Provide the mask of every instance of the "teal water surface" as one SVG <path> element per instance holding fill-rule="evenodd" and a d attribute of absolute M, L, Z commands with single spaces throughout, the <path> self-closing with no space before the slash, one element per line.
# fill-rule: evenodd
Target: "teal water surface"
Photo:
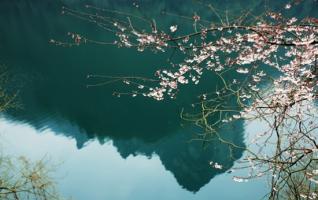
<path fill-rule="evenodd" d="M 166 66 L 169 55 L 163 54 L 141 53 L 131 49 L 119 49 L 113 46 L 85 45 L 71 48 L 51 45 L 49 39 L 66 40 L 68 32 L 79 32 L 104 41 L 110 41 L 113 36 L 93 25 L 72 17 L 61 15 L 61 6 L 67 6 L 79 10 L 87 3 L 116 10 L 123 10 L 127 12 L 140 12 L 146 17 L 156 18 L 163 27 L 167 28 L 174 23 L 184 23 L 172 16 L 161 16 L 162 11 L 185 15 L 197 12 L 203 16 L 215 18 L 204 6 L 194 1 L 137 1 L 142 12 L 135 8 L 133 1 L 119 0 L 60 1 L 56 0 L 1 0 L 0 5 L 0 62 L 8 67 L 11 78 L 7 87 L 19 91 L 18 101 L 23 107 L 3 114 L 0 120 L 0 129 L 6 144 L 4 150 L 16 155 L 24 155 L 33 159 L 39 159 L 46 155 L 58 162 L 63 161 L 56 173 L 58 188 L 64 196 L 72 196 L 75 200 L 130 199 L 256 199 L 260 199 L 267 191 L 265 180 L 257 180 L 246 183 L 236 183 L 232 181 L 233 174 L 229 171 L 245 152 L 238 150 L 231 151 L 227 146 L 215 140 L 203 148 L 201 142 L 190 142 L 199 129 L 192 125 L 184 123 L 180 118 L 180 111 L 196 100 L 198 94 L 215 89 L 219 81 L 212 79 L 205 80 L 200 86 L 185 88 L 177 100 L 157 101 L 141 97 L 124 96 L 119 99 L 111 94 L 115 91 L 128 89 L 121 84 L 111 84 L 100 87 L 85 87 L 93 82 L 87 78 L 87 74 L 143 76 L 150 78 L 159 67 Z M 228 9 L 235 13 L 247 8 L 256 10 L 264 7 L 264 2 L 256 0 L 218 1 L 211 1 L 219 9 Z M 244 146 L 246 128 L 243 122 L 238 122 L 235 126 L 222 130 L 223 136 L 238 145 Z M 315 6 L 307 3 L 305 7 L 297 8 L 299 15 L 309 15 L 315 13 Z M 209 164 L 210 160 L 223 165 L 223 169 L 213 169 Z M 275 5 L 283 2 L 275 1 Z"/>

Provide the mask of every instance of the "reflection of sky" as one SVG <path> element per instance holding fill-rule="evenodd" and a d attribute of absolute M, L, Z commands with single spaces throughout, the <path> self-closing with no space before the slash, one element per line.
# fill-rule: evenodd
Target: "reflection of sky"
<path fill-rule="evenodd" d="M 179 186 L 171 172 L 165 170 L 158 156 L 153 156 L 150 159 L 144 156 L 133 156 L 123 159 L 111 142 L 101 145 L 96 140 L 91 142 L 81 149 L 76 149 L 76 140 L 61 136 L 57 136 L 54 132 L 47 130 L 40 133 L 30 126 L 22 124 L 13 124 L 2 117 L 0 124 L 1 135 L 5 152 L 14 155 L 24 155 L 33 159 L 40 159 L 46 155 L 52 159 L 52 162 L 64 162 L 59 167 L 55 176 L 58 178 L 59 188 L 63 195 L 70 196 L 77 200 L 85 200 L 90 199 L 94 200 L 111 199 L 163 199 L 167 200 L 172 199 L 253 199 L 258 199 L 267 191 L 264 187 L 264 182 L 257 180 L 251 181 L 247 183 L 237 183 L 232 180 L 232 176 L 237 174 L 229 174 L 225 173 L 215 177 L 196 194 L 186 191 Z"/>
<path fill-rule="evenodd" d="M 32 84 L 22 91 L 24 110 L 12 118 L 18 121 L 22 120 L 29 122 L 33 126 L 9 123 L 6 119 L 0 119 L 0 131 L 5 147 L 3 151 L 14 154 L 39 159 L 47 154 L 55 162 L 64 161 L 56 175 L 58 179 L 60 188 L 63 194 L 73 196 L 75 200 L 126 199 L 186 199 L 259 199 L 265 191 L 263 182 L 237 183 L 231 181 L 233 174 L 219 173 L 206 185 L 199 190 L 195 195 L 182 188 L 171 171 L 191 177 L 189 171 L 196 175 L 200 173 L 194 169 L 200 168 L 200 159 L 191 159 L 185 150 L 192 152 L 190 148 L 185 148 L 172 140 L 178 141 L 180 134 L 172 134 L 179 129 L 179 105 L 153 102 L 145 99 L 114 99 L 109 97 L 115 88 L 96 88 L 88 90 L 82 86 L 86 84 L 85 76 L 89 73 L 116 74 L 126 74 L 131 72 L 122 72 L 123 66 L 138 74 L 136 70 L 153 72 L 153 63 L 160 66 L 163 61 L 162 57 L 137 56 L 129 51 L 123 54 L 123 49 L 115 49 L 91 47 L 69 49 L 48 45 L 47 41 L 52 37 L 62 39 L 69 30 L 91 30 L 82 23 L 64 16 L 58 15 L 60 8 L 50 7 L 53 0 L 41 1 L 27 0 L 25 1 L 5 1 L 0 7 L 1 11 L 1 55 L 2 59 L 7 60 L 10 68 L 22 67 L 24 74 L 32 74 L 32 76 L 25 75 Z M 183 6 L 185 11 L 195 9 L 190 6 L 178 3 L 184 1 L 167 1 L 151 1 L 149 12 L 158 11 L 165 7 L 169 10 L 174 10 L 174 5 L 178 8 Z M 173 159 L 167 159 L 162 162 L 163 158 L 170 158 L 174 155 L 172 150 L 184 153 L 178 163 L 174 165 Z M 131 137 L 149 139 L 150 146 L 140 143 L 132 144 Z M 135 152 L 155 152 L 159 154 L 148 158 L 142 155 L 132 156 Z M 186 164 L 193 163 L 195 168 L 187 167 L 191 170 L 179 170 L 178 166 L 182 166 L 184 159 Z M 96 140 L 96 135 L 102 140 L 109 137 L 115 140 L 102 145 Z M 217 158 L 223 158 L 224 149 L 220 148 L 221 153 L 215 152 Z M 59 120 L 59 114 L 72 123 L 64 123 Z M 100 33 L 92 29 L 92 34 L 100 39 Z M 125 4 L 126 0 L 104 1 L 111 2 Z M 94 138 L 85 147 L 81 146 L 90 138 Z M 117 59 L 118 55 L 124 55 L 125 59 Z M 236 130 L 237 135 L 241 133 L 241 128 Z M 176 171 L 166 170 L 168 166 Z M 239 4 L 245 0 L 234 1 Z M 127 158 L 119 154 L 124 152 Z M 233 2 L 233 7 L 240 7 Z M 40 75 L 33 75 L 33 70 Z M 187 91 L 187 98 L 191 99 Z M 258 130 L 258 126 L 251 129 Z M 45 130 L 48 126 L 51 131 Z M 110 58 L 115 58 L 113 62 Z M 169 25 L 170 21 L 165 22 Z"/>

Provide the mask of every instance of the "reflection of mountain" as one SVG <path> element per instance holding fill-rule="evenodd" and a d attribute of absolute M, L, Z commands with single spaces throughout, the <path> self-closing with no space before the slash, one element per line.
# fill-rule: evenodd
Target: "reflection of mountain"
<path fill-rule="evenodd" d="M 145 133 L 141 136 L 136 135 L 129 139 L 121 136 L 120 134 L 116 135 L 97 133 L 93 136 L 84 131 L 85 125 L 82 124 L 74 125 L 57 117 L 44 120 L 47 121 L 40 126 L 36 121 L 28 120 L 28 124 L 35 126 L 39 129 L 50 129 L 57 134 L 76 139 L 77 148 L 85 148 L 85 144 L 91 139 L 96 138 L 103 144 L 106 140 L 112 140 L 113 145 L 116 147 L 121 157 L 125 159 L 130 156 L 143 155 L 149 157 L 156 155 L 159 157 L 165 169 L 171 172 L 180 186 L 189 191 L 193 192 L 197 192 L 215 176 L 223 173 L 232 167 L 235 160 L 239 159 L 242 155 L 243 151 L 239 149 L 234 149 L 230 150 L 228 145 L 220 142 L 216 139 L 203 148 L 201 141 L 191 141 L 193 134 L 201 130 L 190 126 L 182 128 L 178 131 L 165 133 L 161 135 L 157 133 L 155 141 L 148 141 L 147 136 L 151 136 L 152 132 Z M 227 130 L 221 130 L 221 135 L 229 141 L 238 145 L 244 147 L 243 138 L 243 127 L 239 122 L 236 126 Z M 209 165 L 210 160 L 216 162 L 222 165 L 223 169 L 215 169 Z M 20 115 L 11 120 L 23 120 Z"/>
<path fill-rule="evenodd" d="M 118 50 L 111 47 L 103 47 L 89 46 L 70 49 L 48 45 L 48 41 L 54 34 L 57 38 L 61 37 L 71 29 L 89 31 L 88 27 L 82 27 L 82 23 L 77 24 L 72 20 L 57 15 L 60 8 L 48 6 L 50 1 L 4 1 L 0 3 L 0 54 L 12 71 L 17 74 L 23 74 L 18 76 L 24 85 L 20 93 L 21 101 L 24 109 L 8 113 L 8 117 L 15 121 L 20 121 L 30 124 L 39 130 L 50 129 L 55 132 L 76 139 L 78 148 L 83 148 L 84 143 L 96 137 L 101 143 L 110 138 L 124 159 L 129 155 L 144 154 L 150 156 L 154 153 L 158 155 L 166 169 L 172 172 L 179 184 L 190 191 L 197 191 L 212 179 L 215 175 L 223 172 L 232 166 L 234 160 L 229 159 L 228 148 L 224 145 L 214 141 L 207 149 L 203 150 L 200 143 L 187 143 L 193 133 L 193 128 L 181 128 L 179 114 L 182 104 L 192 101 L 196 93 L 202 92 L 197 88 L 188 88 L 181 101 L 159 102 L 143 98 L 116 98 L 111 96 L 112 91 L 121 87 L 114 85 L 98 88 L 87 89 L 84 85 L 88 82 L 85 78 L 88 73 L 96 72 L 104 74 L 136 74 L 141 73 L 147 75 L 152 74 L 154 69 L 148 66 L 165 64 L 165 59 L 160 55 L 141 55 L 131 50 Z M 231 135 L 231 141 L 235 140 L 239 144 L 243 145 L 241 125 L 236 135 Z M 208 164 L 212 160 L 225 165 L 223 170 L 213 170 Z M 234 159 L 238 159 L 242 155 L 241 151 L 235 151 Z M 93 29 L 90 33 L 100 37 Z M 130 66 L 123 68 L 128 62 Z"/>
<path fill-rule="evenodd" d="M 108 139 L 112 139 L 123 159 L 130 155 L 143 154 L 150 156 L 155 153 L 159 156 L 165 168 L 173 173 L 179 184 L 190 191 L 197 191 L 216 175 L 225 171 L 233 165 L 233 161 L 242 155 L 242 151 L 233 151 L 233 160 L 229 158 L 229 150 L 227 146 L 216 141 L 211 143 L 206 149 L 202 149 L 200 142 L 188 143 L 194 128 L 180 128 L 179 112 L 182 105 L 192 101 L 196 93 L 205 91 L 217 84 L 215 80 L 209 80 L 200 88 L 186 88 L 181 101 L 169 102 L 156 102 L 152 100 L 143 98 L 115 98 L 110 95 L 115 89 L 123 89 L 117 85 L 89 89 L 85 87 L 87 73 L 98 73 L 110 75 L 126 74 L 151 76 L 157 66 L 163 66 L 167 63 L 161 55 L 140 54 L 132 50 L 116 49 L 112 47 L 88 46 L 73 48 L 65 48 L 48 45 L 49 38 L 65 38 L 67 31 L 76 31 L 85 32 L 97 38 L 108 40 L 104 33 L 96 32 L 96 27 L 59 15 L 60 7 L 55 0 L 40 1 L 34 0 L 2 0 L 0 4 L 0 52 L 1 58 L 17 75 L 18 79 L 25 84 L 20 93 L 23 110 L 7 113 L 10 119 L 25 122 L 40 130 L 48 128 L 59 134 L 76 139 L 78 148 L 82 148 L 89 139 L 97 138 L 101 143 Z M 229 139 L 239 145 L 243 145 L 242 125 L 238 123 L 235 133 L 230 130 L 221 132 Z M 148 11 L 157 10 L 159 2 L 166 9 L 173 10 L 181 4 L 185 10 L 187 7 L 184 1 L 157 1 L 150 6 Z M 223 170 L 213 170 L 207 163 L 212 160 L 224 165 Z M 125 1 L 104 1 L 100 2 L 112 2 L 112 5 L 126 6 Z M 246 0 L 237 1 L 246 4 Z"/>
<path fill-rule="evenodd" d="M 142 154 L 150 156 L 154 153 L 158 155 L 166 169 L 172 172 L 178 182 L 181 186 L 189 191 L 196 192 L 218 174 L 224 173 L 227 170 L 232 166 L 234 161 L 242 156 L 242 151 L 237 149 L 232 151 L 232 157 L 230 157 L 230 150 L 227 145 L 221 143 L 217 140 L 213 141 L 205 148 L 202 147 L 202 142 L 194 141 L 190 142 L 191 137 L 190 133 L 198 131 L 192 128 L 188 128 L 168 137 L 162 138 L 159 142 L 146 144 L 138 140 L 114 140 L 114 144 L 117 148 L 122 157 L 126 158 L 130 155 Z M 241 124 L 236 126 L 236 131 L 234 134 L 233 130 L 223 130 L 222 135 L 232 142 L 243 147 L 242 128 Z M 213 169 L 209 164 L 210 161 L 218 162 L 223 165 L 223 169 Z"/>

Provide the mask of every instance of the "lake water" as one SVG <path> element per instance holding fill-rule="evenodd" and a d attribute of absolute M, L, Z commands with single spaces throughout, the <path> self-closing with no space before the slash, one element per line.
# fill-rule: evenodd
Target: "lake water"
<path fill-rule="evenodd" d="M 87 74 L 115 75 L 130 75 L 151 77 L 156 69 L 166 65 L 167 55 L 136 52 L 132 49 L 121 49 L 111 46 L 85 45 L 71 48 L 51 45 L 49 39 L 66 40 L 68 31 L 84 33 L 94 38 L 107 41 L 113 37 L 93 25 L 69 16 L 61 15 L 61 7 L 66 5 L 75 9 L 81 8 L 87 3 L 116 10 L 123 10 L 127 12 L 137 12 L 132 0 L 89 0 L 85 1 L 65 0 L 1 0 L 0 5 L 0 63 L 6 65 L 10 73 L 10 80 L 7 87 L 11 90 L 18 90 L 21 108 L 9 111 L 0 117 L 0 126 L 3 152 L 17 156 L 22 155 L 35 160 L 47 157 L 54 163 L 60 163 L 54 175 L 58 184 L 59 191 L 66 197 L 70 196 L 77 200 L 131 199 L 135 200 L 150 199 L 194 199 L 198 200 L 215 199 L 260 199 L 268 190 L 266 180 L 252 180 L 246 183 L 237 183 L 232 180 L 232 176 L 247 173 L 243 170 L 230 173 L 230 169 L 237 165 L 236 161 L 242 157 L 244 152 L 235 149 L 231 159 L 229 147 L 216 141 L 203 148 L 201 142 L 189 142 L 199 130 L 191 124 L 184 123 L 180 118 L 180 112 L 183 107 L 187 107 L 196 100 L 196 95 L 209 90 L 211 86 L 217 84 L 216 80 L 203 81 L 200 86 L 185 88 L 177 100 L 170 100 L 159 102 L 148 98 L 126 96 L 118 98 L 111 94 L 115 91 L 128 89 L 121 84 L 111 84 L 99 87 L 85 87 L 95 81 L 87 79 Z M 210 12 L 204 12 L 205 7 L 191 1 L 147 0 L 149 1 L 136 1 L 145 16 L 154 16 L 166 28 L 175 23 L 184 23 L 172 16 L 161 17 L 160 12 L 164 11 L 183 15 L 196 12 L 208 17 Z M 223 135 L 237 144 L 244 146 L 248 133 L 252 133 L 256 130 L 255 125 L 247 125 L 240 121 L 236 126 L 222 131 Z M 220 9 L 226 8 L 234 13 L 246 8 L 258 9 L 263 6 L 263 1 L 216 1 L 210 1 Z M 315 5 L 308 4 L 296 11 L 302 16 L 315 14 Z M 224 169 L 214 169 L 209 165 L 210 161 L 221 163 Z M 274 1 L 277 5 L 283 1 Z"/>

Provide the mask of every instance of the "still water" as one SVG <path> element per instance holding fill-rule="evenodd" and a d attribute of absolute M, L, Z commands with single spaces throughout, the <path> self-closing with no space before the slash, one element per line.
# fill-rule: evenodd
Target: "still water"
<path fill-rule="evenodd" d="M 68 31 L 84 33 L 94 38 L 107 41 L 112 40 L 111 36 L 93 25 L 68 16 L 61 15 L 61 6 L 67 6 L 77 9 L 88 3 L 98 6 L 129 12 L 139 12 L 134 6 L 137 1 L 144 15 L 160 19 L 162 11 L 183 15 L 197 12 L 209 18 L 209 12 L 205 12 L 204 6 L 189 0 L 162 1 L 156 0 L 140 1 L 118 0 L 89 0 L 85 1 L 65 0 L 1 0 L 0 5 L 0 62 L 8 67 L 11 77 L 8 86 L 9 90 L 18 91 L 21 108 L 10 111 L 0 117 L 0 126 L 3 152 L 17 156 L 23 155 L 34 160 L 49 157 L 52 162 L 60 163 L 54 175 L 58 184 L 59 191 L 66 197 L 72 197 L 76 200 L 133 199 L 195 199 L 199 200 L 214 199 L 260 199 L 268 190 L 266 180 L 255 180 L 245 183 L 236 183 L 231 179 L 235 175 L 247 173 L 243 171 L 229 173 L 229 171 L 244 154 L 241 150 L 235 150 L 231 159 L 228 147 L 215 141 L 203 148 L 201 142 L 190 142 L 196 132 L 197 128 L 180 120 L 180 110 L 195 101 L 197 94 L 211 90 L 211 85 L 217 85 L 216 80 L 206 80 L 198 87 L 185 88 L 177 100 L 169 100 L 160 102 L 140 97 L 124 97 L 118 98 L 111 95 L 114 91 L 127 89 L 121 84 L 112 84 L 99 87 L 85 87 L 93 81 L 87 79 L 87 74 L 152 76 L 156 69 L 167 64 L 167 55 L 136 52 L 132 49 L 120 49 L 110 46 L 85 45 L 71 48 L 51 45 L 49 39 L 66 40 Z M 263 1 L 257 0 L 217 1 L 210 0 L 221 9 L 227 9 L 235 13 L 247 8 L 256 10 L 263 7 Z M 253 132 L 257 129 L 252 125 L 248 126 L 241 122 L 234 127 L 222 131 L 223 136 L 244 147 L 248 132 Z M 158 23 L 166 27 L 176 23 L 184 23 L 174 17 L 167 16 Z M 315 6 L 308 4 L 296 11 L 304 16 L 315 12 Z M 209 164 L 210 160 L 223 164 L 223 169 L 213 169 Z M 272 5 L 279 4 L 279 0 Z"/>

